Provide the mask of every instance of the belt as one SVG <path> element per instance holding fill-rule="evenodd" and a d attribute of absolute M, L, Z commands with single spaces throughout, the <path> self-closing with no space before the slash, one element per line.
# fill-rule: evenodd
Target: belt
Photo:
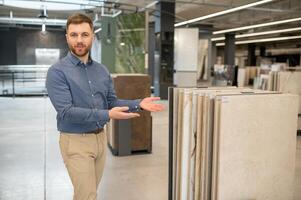
<path fill-rule="evenodd" d="M 86 132 L 84 133 L 94 134 L 98 134 L 103 131 L 103 128 L 98 128 L 98 129 L 91 131 Z"/>

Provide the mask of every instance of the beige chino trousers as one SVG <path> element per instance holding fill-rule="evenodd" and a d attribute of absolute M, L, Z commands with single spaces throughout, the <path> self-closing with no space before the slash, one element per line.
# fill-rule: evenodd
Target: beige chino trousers
<path fill-rule="evenodd" d="M 72 182 L 74 189 L 74 193 L 73 200 L 96 200 L 97 192 L 97 188 L 100 182 L 103 173 L 106 156 L 106 150 L 107 140 L 106 135 L 103 130 L 98 134 L 73 134 L 61 132 L 60 137 L 60 147 L 62 156 Z"/>

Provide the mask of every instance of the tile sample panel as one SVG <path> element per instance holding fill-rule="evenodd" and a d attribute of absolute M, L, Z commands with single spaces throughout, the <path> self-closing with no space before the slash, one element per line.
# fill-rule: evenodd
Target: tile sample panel
<path fill-rule="evenodd" d="M 226 96 L 220 97 L 219 118 L 217 126 L 217 136 L 214 141 L 217 152 L 216 172 L 215 191 L 215 199 L 229 200 L 238 199 L 256 199 L 287 200 L 292 199 L 293 189 L 293 181 L 295 165 L 296 137 L 298 102 L 298 97 L 295 95 L 281 94 L 263 95 L 248 95 Z"/>

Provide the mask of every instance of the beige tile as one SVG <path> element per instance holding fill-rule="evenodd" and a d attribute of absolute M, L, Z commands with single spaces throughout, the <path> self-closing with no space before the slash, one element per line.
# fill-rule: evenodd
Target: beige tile
<path fill-rule="evenodd" d="M 301 72 L 299 71 L 289 72 L 291 71 L 287 71 L 285 72 L 279 72 L 279 81 L 278 83 L 279 91 L 287 93 L 290 93 L 299 95 L 299 113 L 301 113 L 301 76 Z"/>
<path fill-rule="evenodd" d="M 293 180 L 295 167 L 296 137 L 296 126 L 298 102 L 297 96 L 275 94 L 271 95 L 225 96 L 221 97 L 220 114 L 220 125 L 218 135 L 217 180 L 216 185 L 217 199 L 229 200 L 236 199 L 256 199 L 287 200 L 292 199 L 293 189 Z"/>

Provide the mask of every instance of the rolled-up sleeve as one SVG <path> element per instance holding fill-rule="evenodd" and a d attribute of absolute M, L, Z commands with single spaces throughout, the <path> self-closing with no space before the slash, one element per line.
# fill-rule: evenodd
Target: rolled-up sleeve
<path fill-rule="evenodd" d="M 94 109 L 78 107 L 74 106 L 72 102 L 72 98 L 71 91 L 63 72 L 61 70 L 54 67 L 52 67 L 48 70 L 46 82 L 46 86 L 49 97 L 57 112 L 60 119 L 68 121 L 75 123 L 95 122 L 102 121 L 109 121 L 109 117 L 108 110 Z"/>

